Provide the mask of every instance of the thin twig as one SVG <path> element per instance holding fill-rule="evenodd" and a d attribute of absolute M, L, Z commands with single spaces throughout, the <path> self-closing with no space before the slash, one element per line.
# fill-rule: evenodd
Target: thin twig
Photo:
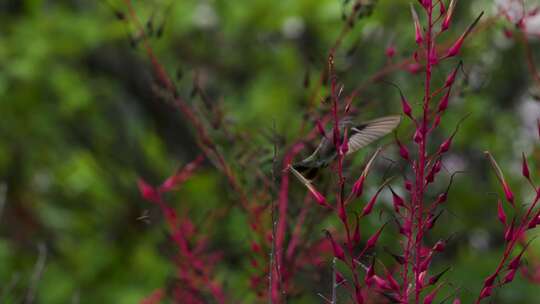
<path fill-rule="evenodd" d="M 38 244 L 38 249 L 39 253 L 38 258 L 34 267 L 34 271 L 30 282 L 30 286 L 26 295 L 25 304 L 30 304 L 34 302 L 35 297 L 37 290 L 38 285 L 40 281 L 44 270 L 47 257 L 47 249 L 46 244 L 42 242 Z"/>
<path fill-rule="evenodd" d="M 335 256 L 332 261 L 332 270 L 333 268 L 332 275 L 332 304 L 337 304 L 337 287 L 338 285 L 336 281 L 336 265 L 337 259 Z"/>
<path fill-rule="evenodd" d="M 1 219 L 6 202 L 7 194 L 7 186 L 5 183 L 1 183 L 0 186 L 0 221 Z"/>

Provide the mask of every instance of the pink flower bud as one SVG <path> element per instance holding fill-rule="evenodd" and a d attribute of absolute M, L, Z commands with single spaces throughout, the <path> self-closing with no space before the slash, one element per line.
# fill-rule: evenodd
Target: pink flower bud
<path fill-rule="evenodd" d="M 441 113 L 437 114 L 434 120 L 433 127 L 433 129 L 437 128 L 440 124 L 441 120 L 441 114 L 439 114 Z"/>
<path fill-rule="evenodd" d="M 514 231 L 515 217 L 512 221 L 511 225 L 508 226 L 505 231 L 504 236 L 505 241 L 509 242 L 510 241 L 514 238 Z"/>
<path fill-rule="evenodd" d="M 522 174 L 525 178 L 530 179 L 530 175 L 529 168 L 527 162 L 527 160 L 524 153 L 522 153 Z"/>
<path fill-rule="evenodd" d="M 511 269 L 505 276 L 503 280 L 503 284 L 507 284 L 513 281 L 514 278 L 516 273 L 517 269 Z"/>
<path fill-rule="evenodd" d="M 365 175 L 361 175 L 359 179 L 355 182 L 353 186 L 352 193 L 357 197 L 361 196 L 363 192 L 363 187 L 365 179 Z"/>
<path fill-rule="evenodd" d="M 444 85 L 445 88 L 451 87 L 452 86 L 454 82 L 458 71 L 462 64 L 462 61 L 460 61 L 460 62 L 456 68 L 448 75 Z"/>
<path fill-rule="evenodd" d="M 374 267 L 375 263 L 375 261 L 374 259 L 368 268 L 366 275 L 366 279 L 370 279 L 371 278 L 375 275 L 375 271 Z"/>
<path fill-rule="evenodd" d="M 376 275 L 375 274 L 372 278 L 372 279 L 377 287 L 381 289 L 388 289 L 388 290 L 392 289 L 390 285 L 387 281 L 380 277 Z"/>
<path fill-rule="evenodd" d="M 441 159 L 439 158 L 432 167 L 427 176 L 426 177 L 426 184 L 432 183 L 434 180 L 437 173 L 441 171 L 440 170 L 442 165 Z"/>
<path fill-rule="evenodd" d="M 448 29 L 451 22 L 455 6 L 456 2 L 456 0 L 451 0 L 449 6 L 448 10 L 446 11 L 446 15 L 441 25 L 441 31 L 445 31 Z"/>
<path fill-rule="evenodd" d="M 484 12 L 483 11 L 467 29 L 456 41 L 448 50 L 446 55 L 445 58 L 449 58 L 454 56 L 458 54 L 459 53 L 465 39 L 470 33 L 482 16 L 483 16 Z M 444 26 L 444 22 L 443 20 L 443 24 Z"/>
<path fill-rule="evenodd" d="M 405 206 L 403 198 L 402 198 L 396 193 L 395 192 L 391 187 L 390 189 L 392 194 L 393 202 L 394 207 L 396 211 L 398 211 L 400 207 L 404 207 Z"/>
<path fill-rule="evenodd" d="M 438 197 L 436 201 L 436 204 L 441 204 L 445 202 L 446 202 L 448 195 L 449 194 L 445 191 L 446 192 L 441 193 Z"/>
<path fill-rule="evenodd" d="M 501 223 L 506 226 L 506 215 L 505 213 L 502 204 L 502 202 L 499 198 L 498 203 L 498 218 Z"/>
<path fill-rule="evenodd" d="M 438 106 L 438 108 L 437 112 L 440 113 L 444 112 L 447 109 L 449 101 L 449 98 L 451 90 L 449 88 L 441 100 Z"/>
<path fill-rule="evenodd" d="M 138 186 L 141 196 L 146 200 L 156 203 L 160 201 L 160 196 L 158 192 L 158 191 L 141 179 L 139 179 L 138 182 Z"/>
<path fill-rule="evenodd" d="M 386 48 L 385 54 L 388 58 L 392 58 L 395 55 L 396 51 L 394 46 L 390 46 Z"/>
<path fill-rule="evenodd" d="M 361 216 L 363 217 L 370 214 L 377 199 L 379 195 L 383 188 L 381 187 L 380 187 L 377 192 L 373 195 L 369 202 L 365 206 L 363 209 Z"/>
<path fill-rule="evenodd" d="M 411 63 L 407 65 L 406 68 L 407 71 L 412 74 L 416 74 L 420 72 L 422 67 L 419 63 Z"/>
<path fill-rule="evenodd" d="M 446 10 L 446 8 L 443 1 L 441 1 L 439 2 L 440 10 L 440 14 L 441 16 L 445 14 Z"/>
<path fill-rule="evenodd" d="M 446 241 L 440 240 L 434 245 L 433 250 L 433 251 L 437 252 L 441 252 L 444 251 L 446 245 L 445 242 Z"/>
<path fill-rule="evenodd" d="M 400 287 L 398 283 L 394 278 L 390 272 L 388 272 L 386 276 L 388 283 L 389 283 L 392 290 L 399 291 Z"/>
<path fill-rule="evenodd" d="M 260 245 L 255 242 L 252 242 L 251 246 L 251 250 L 255 253 L 259 253 L 261 252 L 261 248 Z"/>
<path fill-rule="evenodd" d="M 429 285 L 433 285 L 436 284 L 445 273 L 450 270 L 450 267 L 447 268 L 439 273 L 431 277 L 430 278 L 428 282 L 429 282 Z"/>
<path fill-rule="evenodd" d="M 494 287 L 489 286 L 488 288 L 487 286 L 483 288 L 480 294 L 479 298 L 482 299 L 490 296 L 492 292 L 492 288 Z"/>
<path fill-rule="evenodd" d="M 429 304 L 433 303 L 434 300 L 436 296 L 438 291 L 439 291 L 439 287 L 437 287 L 424 298 L 424 304 Z"/>
<path fill-rule="evenodd" d="M 412 109 L 409 103 L 401 92 L 400 93 L 401 97 L 402 109 L 403 113 L 412 119 Z"/>
<path fill-rule="evenodd" d="M 333 250 L 333 255 L 337 258 L 343 261 L 345 260 L 345 256 L 344 251 L 341 246 L 334 240 L 330 232 L 328 231 L 326 231 L 327 236 L 331 242 L 331 243 Z"/>
<path fill-rule="evenodd" d="M 369 238 L 366 244 L 366 249 L 364 250 L 368 250 L 374 247 L 377 242 L 382 231 L 384 227 L 384 224 L 376 233 Z"/>
<path fill-rule="evenodd" d="M 411 4 L 410 6 L 413 19 L 415 28 L 415 40 L 418 45 L 420 45 L 423 41 L 422 29 L 420 23 L 419 18 L 415 10 L 413 5 Z"/>
<path fill-rule="evenodd" d="M 396 141 L 399 147 L 399 153 L 402 158 L 406 160 L 409 160 L 409 152 L 406 146 L 404 145 L 396 138 Z"/>
<path fill-rule="evenodd" d="M 453 134 L 452 136 L 445 140 L 440 146 L 438 152 L 439 154 L 443 154 L 447 152 L 450 148 L 452 143 L 453 138 Z"/>
<path fill-rule="evenodd" d="M 324 195 L 323 195 L 312 186 L 309 186 L 308 189 L 314 198 L 317 203 L 322 206 L 328 208 L 329 206 L 326 201 L 326 199 Z"/>
<path fill-rule="evenodd" d="M 519 268 L 522 256 L 524 253 L 526 248 L 524 248 L 520 253 L 519 255 L 512 259 L 508 265 L 508 269 L 513 270 L 515 270 Z"/>
<path fill-rule="evenodd" d="M 316 123 L 316 127 L 318 131 L 321 136 L 327 138 L 326 132 L 320 120 L 317 120 Z"/>
<path fill-rule="evenodd" d="M 507 181 L 503 181 L 502 184 L 506 199 L 513 205 L 514 205 L 514 197 L 513 193 L 510 188 L 506 182 Z"/>
<path fill-rule="evenodd" d="M 493 274 L 487 277 L 484 281 L 484 287 L 489 287 L 493 286 L 493 284 L 497 275 L 497 273 Z"/>
<path fill-rule="evenodd" d="M 410 192 L 412 191 L 412 187 L 413 187 L 411 182 L 409 180 L 405 180 L 404 182 L 404 186 L 406 190 Z"/>
<path fill-rule="evenodd" d="M 504 36 L 508 39 L 512 39 L 513 37 L 513 33 L 511 29 L 505 27 L 503 30 L 503 32 Z"/>
<path fill-rule="evenodd" d="M 416 283 L 419 289 L 421 289 L 423 288 L 425 284 L 424 283 L 426 278 L 427 272 L 425 271 L 421 271 L 416 280 Z"/>
<path fill-rule="evenodd" d="M 453 302 L 452 304 L 461 304 L 461 300 L 458 298 L 456 298 Z"/>

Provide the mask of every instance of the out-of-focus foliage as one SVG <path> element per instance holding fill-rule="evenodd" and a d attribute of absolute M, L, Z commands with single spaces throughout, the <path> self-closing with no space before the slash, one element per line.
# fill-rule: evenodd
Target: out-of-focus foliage
<path fill-rule="evenodd" d="M 156 184 L 198 154 L 194 134 L 183 116 L 159 98 L 135 28 L 115 18 L 115 12 L 127 14 L 123 1 L 85 1 L 9 0 L 0 2 L 0 173 L 3 192 L 0 222 L 0 303 L 20 303 L 35 290 L 36 303 L 136 303 L 157 288 L 166 287 L 175 270 L 168 258 L 167 233 L 159 210 L 140 199 L 135 182 L 139 175 Z M 198 82 L 211 102 L 219 104 L 225 115 L 225 126 L 248 139 L 231 139 L 214 129 L 216 141 L 232 164 L 255 161 L 242 150 L 257 153 L 257 164 L 244 165 L 270 176 L 273 154 L 272 134 L 277 133 L 279 149 L 305 133 L 298 131 L 307 109 L 320 114 L 327 108 L 321 104 L 325 89 L 316 89 L 328 52 L 343 26 L 342 13 L 351 7 L 339 0 L 299 1 L 231 0 L 134 1 L 138 17 L 162 35 L 149 41 L 170 75 L 175 75 L 180 93 L 204 114 L 208 107 L 199 97 L 189 98 L 194 81 Z M 470 113 L 456 137 L 454 149 L 446 161 L 447 171 L 462 170 L 450 193 L 448 208 L 435 232 L 437 236 L 455 235 L 450 249 L 437 263 L 441 269 L 452 262 L 447 292 L 460 288 L 464 303 L 475 297 L 484 277 L 492 270 L 501 256 L 501 228 L 496 219 L 496 197 L 489 193 L 500 191 L 482 151 L 489 150 L 498 158 L 523 204 L 529 190 L 519 176 L 521 151 L 531 155 L 532 176 L 538 180 L 540 152 L 534 123 L 540 116 L 540 104 L 535 99 L 523 45 L 503 35 L 503 29 L 513 26 L 502 20 L 493 20 L 470 37 L 462 57 L 467 75 L 462 91 L 453 98 L 443 126 L 449 135 L 461 118 Z M 346 36 L 336 54 L 337 73 L 347 93 L 362 85 L 363 90 L 355 102 L 364 118 L 399 112 L 399 94 L 387 85 L 370 83 L 369 78 L 387 65 L 396 64 L 410 57 L 415 45 L 408 1 L 378 0 L 370 15 L 362 18 Z M 251 239 L 247 221 L 225 179 L 208 164 L 182 187 L 179 193 L 168 197 L 182 214 L 186 214 L 210 237 L 212 248 L 224 254 L 216 275 L 233 299 L 251 304 L 256 298 L 248 283 L 251 269 L 248 256 Z M 438 38 L 450 41 L 461 33 L 481 10 L 486 10 L 486 19 L 492 19 L 493 1 L 460 1 L 452 30 Z M 538 300 L 537 287 L 521 278 L 495 295 L 496 303 L 534 303 Z M 384 77 L 399 84 L 408 97 L 416 106 L 423 93 L 421 76 L 399 69 Z M 327 286 L 314 284 L 292 303 L 314 303 Z M 256 188 L 254 171 L 245 171 L 240 180 L 250 188 Z M 44 268 L 36 267 L 40 246 L 47 248 Z M 540 60 L 539 40 L 530 40 L 537 64 Z M 392 44 L 397 54 L 391 59 L 385 58 L 385 49 Z M 355 157 L 354 163 L 360 165 L 369 151 Z M 405 134 L 411 130 L 405 123 L 398 133 Z M 296 192 L 303 193 L 302 185 L 292 182 Z M 445 71 L 452 69 L 455 63 L 444 62 Z M 444 73 L 434 75 L 436 81 L 444 80 Z M 385 241 L 392 246 L 392 234 L 387 234 Z M 295 211 L 302 202 L 292 201 Z M 209 215 L 217 219 L 212 223 L 206 221 Z M 372 179 L 383 178 L 382 172 Z"/>

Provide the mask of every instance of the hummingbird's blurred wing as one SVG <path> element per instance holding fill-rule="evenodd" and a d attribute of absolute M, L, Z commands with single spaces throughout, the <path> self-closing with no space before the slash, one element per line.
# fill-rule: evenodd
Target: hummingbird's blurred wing
<path fill-rule="evenodd" d="M 351 134 L 349 138 L 347 155 L 351 154 L 366 146 L 376 140 L 393 131 L 399 124 L 401 119 L 401 115 L 393 115 L 389 116 L 383 117 L 366 122 L 358 126 L 353 127 L 352 126 L 350 130 Z"/>

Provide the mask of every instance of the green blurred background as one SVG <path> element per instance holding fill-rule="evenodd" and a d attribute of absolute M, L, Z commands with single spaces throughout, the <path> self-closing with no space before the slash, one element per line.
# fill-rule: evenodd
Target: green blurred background
<path fill-rule="evenodd" d="M 133 41 L 134 28 L 116 18 L 114 12 L 126 12 L 122 1 L 88 1 L 4 0 L 0 2 L 0 168 L 2 191 L 0 226 L 0 303 L 23 303 L 33 289 L 36 303 L 136 303 L 156 289 L 165 286 L 175 271 L 163 249 L 167 242 L 167 231 L 159 210 L 139 197 L 136 182 L 139 176 L 156 185 L 199 153 L 191 127 L 183 116 L 156 96 L 151 67 L 139 43 Z M 158 58 L 176 80 L 179 91 L 202 114 L 208 106 L 197 96 L 190 98 L 195 75 L 214 106 L 225 113 L 225 123 L 237 136 L 230 138 L 215 130 L 212 134 L 230 161 L 245 160 L 245 164 L 234 166 L 247 189 L 260 187 L 249 168 L 256 167 L 269 177 L 273 145 L 269 134 L 279 134 L 281 154 L 285 146 L 303 135 L 298 131 L 330 49 L 343 26 L 342 14 L 350 12 L 350 4 L 339 0 L 297 1 L 244 0 L 224 1 L 196 0 L 174 1 L 133 1 L 139 18 L 163 34 L 150 40 Z M 463 170 L 452 187 L 446 211 L 433 235 L 443 237 L 456 233 L 451 247 L 436 263 L 435 269 L 453 266 L 448 277 L 468 304 L 477 293 L 484 277 L 494 268 L 502 252 L 502 227 L 496 220 L 496 197 L 489 193 L 501 193 L 482 151 L 490 150 L 504 169 L 521 204 L 532 196 L 526 183 L 519 177 L 521 151 L 530 156 L 533 177 L 538 179 L 540 152 L 534 123 L 540 115 L 540 104 L 528 70 L 523 44 L 505 37 L 502 31 L 513 26 L 503 20 L 494 20 L 468 40 L 463 56 L 467 79 L 460 75 L 461 91 L 455 94 L 437 141 L 453 131 L 458 120 L 470 113 L 456 138 L 453 152 L 444 160 L 448 171 Z M 398 93 L 387 86 L 366 81 L 385 66 L 409 58 L 415 46 L 408 1 L 380 0 L 348 33 L 336 55 L 336 71 L 347 92 L 367 82 L 356 103 L 364 117 L 400 112 Z M 256 303 L 255 293 L 249 288 L 250 267 L 248 258 L 251 239 L 246 219 L 222 175 L 207 164 L 168 201 L 192 219 L 211 238 L 210 247 L 226 252 L 215 273 L 234 302 Z M 460 1 L 451 31 L 441 36 L 440 41 L 453 41 L 483 9 L 487 20 L 494 17 L 495 8 L 492 0 Z M 520 278 L 494 295 L 494 303 L 540 303 L 537 286 Z M 399 69 L 385 77 L 399 84 L 415 106 L 421 98 L 422 76 Z M 317 303 L 321 285 L 315 285 L 292 303 Z M 227 206 L 226 213 L 214 225 L 203 225 L 209 213 Z M 442 63 L 434 76 L 440 82 L 458 61 Z M 44 265 L 39 279 L 33 278 L 41 247 Z M 530 38 L 534 57 L 540 62 L 540 41 Z M 395 46 L 396 55 L 391 59 L 384 57 L 387 46 Z M 358 155 L 353 162 L 359 165 L 370 151 Z M 399 130 L 404 137 L 411 129 L 406 123 Z M 303 193 L 301 185 L 293 182 L 294 192 Z M 391 246 L 395 241 L 389 233 L 384 240 Z M 434 188 L 444 189 L 447 178 Z M 326 221 L 322 229 L 337 222 Z M 395 151 L 386 154 L 397 159 Z"/>

